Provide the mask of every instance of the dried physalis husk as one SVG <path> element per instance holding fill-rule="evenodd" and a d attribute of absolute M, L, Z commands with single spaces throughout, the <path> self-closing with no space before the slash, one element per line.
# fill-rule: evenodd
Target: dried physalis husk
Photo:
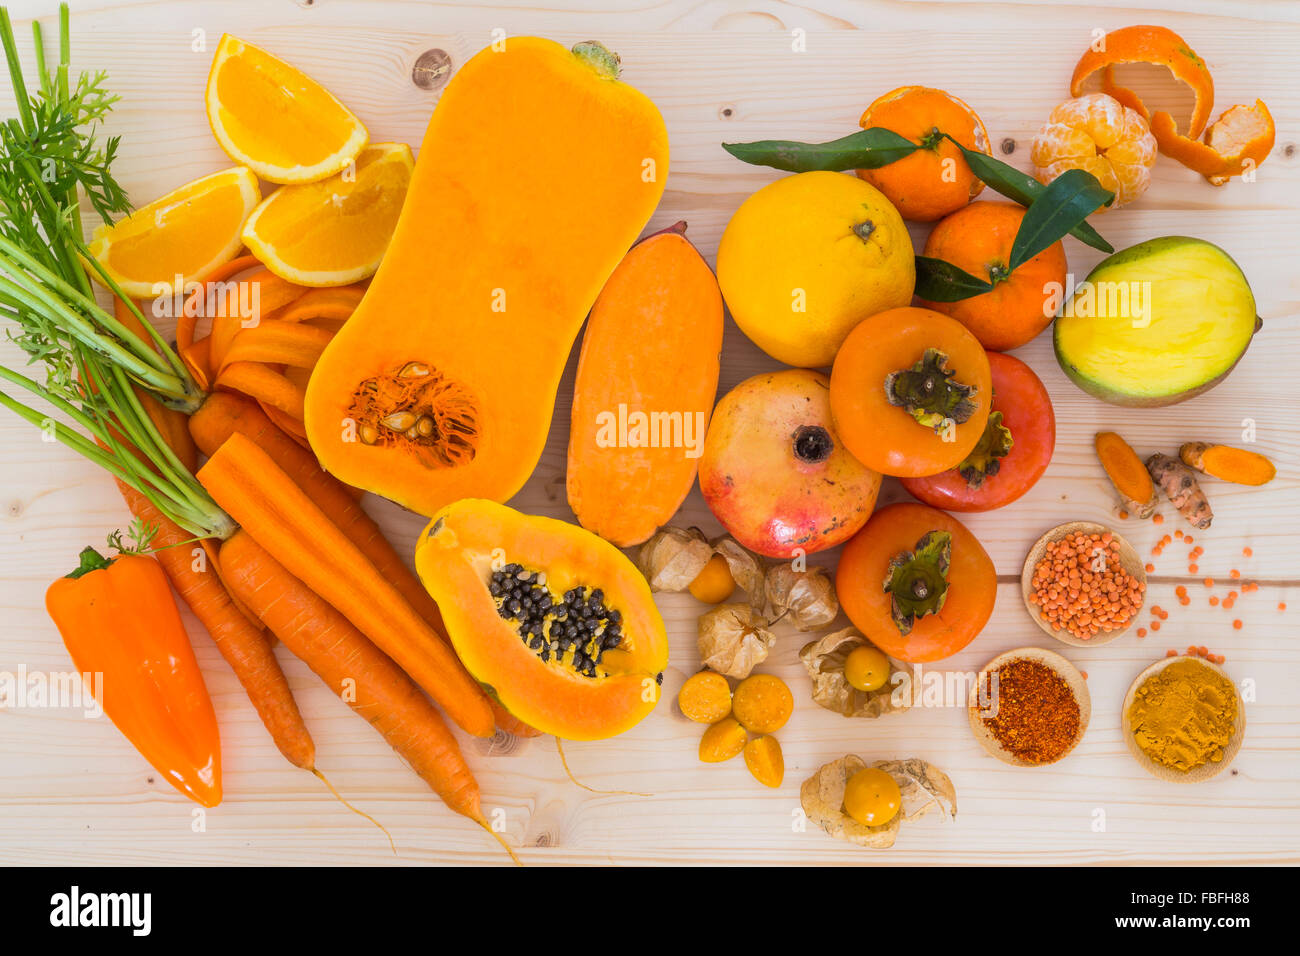
<path fill-rule="evenodd" d="M 767 628 L 767 621 L 749 605 L 742 603 L 723 604 L 703 615 L 698 620 L 698 647 L 702 662 L 708 668 L 726 676 L 742 679 L 748 676 L 754 667 L 766 659 L 775 641 L 775 637 Z"/>
<path fill-rule="evenodd" d="M 769 569 L 766 579 L 766 593 L 772 617 L 790 621 L 798 631 L 812 631 L 829 624 L 838 615 L 839 607 L 830 573 L 822 567 L 814 567 L 798 572 L 787 562 Z"/>
<path fill-rule="evenodd" d="M 698 527 L 680 528 L 665 526 L 655 533 L 641 548 L 637 563 L 653 591 L 668 591 L 675 592 L 685 590 L 698 576 L 713 555 L 713 548 Z"/>
<path fill-rule="evenodd" d="M 882 687 L 872 691 L 862 691 L 850 685 L 845 677 L 845 663 L 850 653 L 860 646 L 874 646 L 851 626 L 825 636 L 804 646 L 798 654 L 811 679 L 813 700 L 819 705 L 848 717 L 876 718 L 884 714 L 904 710 L 912 705 L 911 683 L 913 672 L 910 664 L 890 658 L 891 676 Z"/>
<path fill-rule="evenodd" d="M 903 822 L 911 822 L 934 810 L 942 811 L 948 819 L 955 818 L 957 809 L 955 788 L 946 774 L 924 761 L 914 758 L 904 760 L 880 761 L 868 764 L 856 755 L 847 755 L 823 766 L 801 785 L 801 804 L 805 814 L 829 835 L 864 847 L 887 848 L 893 845 Z M 900 787 L 901 803 L 899 813 L 886 824 L 873 827 L 861 824 L 848 815 L 843 804 L 847 781 L 857 772 L 869 766 L 879 768 L 894 778 Z"/>
<path fill-rule="evenodd" d="M 758 558 L 729 536 L 724 535 L 716 539 L 712 544 L 712 552 L 723 557 L 727 563 L 733 579 L 745 594 L 755 611 L 762 612 L 765 602 L 765 583 L 766 571 Z"/>

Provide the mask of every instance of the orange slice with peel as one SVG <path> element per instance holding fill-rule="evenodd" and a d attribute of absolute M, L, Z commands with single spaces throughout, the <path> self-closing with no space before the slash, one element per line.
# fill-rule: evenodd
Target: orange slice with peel
<path fill-rule="evenodd" d="M 411 150 L 406 144 L 376 144 L 361 151 L 354 167 L 320 182 L 282 187 L 256 208 L 245 224 L 242 237 L 249 250 L 274 274 L 297 285 L 320 287 L 346 285 L 374 275 L 390 242 L 408 187 L 414 163 Z"/>
<path fill-rule="evenodd" d="M 130 298 L 148 298 L 182 290 L 185 283 L 233 259 L 242 247 L 241 228 L 261 199 L 257 177 L 246 167 L 235 167 L 197 179 L 138 209 L 112 225 L 101 225 L 94 231 L 87 250 Z M 90 272 L 97 281 L 104 281 L 94 269 Z"/>
<path fill-rule="evenodd" d="M 1206 177 L 1215 186 L 1258 166 L 1270 153 L 1276 134 L 1272 116 L 1261 99 L 1252 107 L 1238 104 L 1225 111 L 1215 123 L 1206 129 L 1214 101 L 1214 84 L 1206 64 L 1179 35 L 1164 27 L 1144 25 L 1124 28 L 1106 33 L 1099 47 L 1090 48 L 1078 61 L 1071 80 L 1071 95 L 1079 96 L 1088 77 L 1101 70 L 1101 89 L 1147 119 L 1160 151 Z M 1115 83 L 1114 66 L 1129 63 L 1144 63 L 1167 67 L 1174 77 L 1190 87 L 1194 95 L 1194 104 L 1186 133 L 1181 133 L 1171 113 L 1162 110 L 1150 111 L 1135 92 Z"/>
<path fill-rule="evenodd" d="M 213 58 L 205 94 L 206 113 L 216 141 L 235 162 L 248 166 L 264 180 L 280 184 L 298 184 L 319 181 L 349 166 L 368 141 L 368 132 L 358 118 L 321 85 L 282 60 L 232 35 L 223 34 Z"/>

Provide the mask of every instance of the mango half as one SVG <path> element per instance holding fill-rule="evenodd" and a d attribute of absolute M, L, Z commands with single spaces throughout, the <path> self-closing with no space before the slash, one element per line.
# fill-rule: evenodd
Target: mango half
<path fill-rule="evenodd" d="M 1054 324 L 1055 356 L 1066 375 L 1084 391 L 1108 403 L 1125 406 L 1164 406 L 1190 399 L 1219 383 L 1236 366 L 1260 327 L 1253 294 L 1240 266 L 1219 247 L 1197 238 L 1170 236 L 1148 240 L 1104 258 L 1075 290 Z"/>

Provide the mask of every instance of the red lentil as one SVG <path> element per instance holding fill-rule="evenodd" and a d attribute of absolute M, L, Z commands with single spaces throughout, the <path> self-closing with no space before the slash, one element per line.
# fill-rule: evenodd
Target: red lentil
<path fill-rule="evenodd" d="M 1078 531 L 1049 544 L 1033 572 L 1031 602 L 1040 608 L 1039 616 L 1054 630 L 1065 630 L 1081 640 L 1088 640 L 1099 633 L 1125 629 L 1142 606 L 1145 586 L 1124 568 L 1119 557 L 1119 546 L 1110 533 L 1088 535 Z M 1103 571 L 1093 571 L 1096 548 L 1103 549 Z"/>

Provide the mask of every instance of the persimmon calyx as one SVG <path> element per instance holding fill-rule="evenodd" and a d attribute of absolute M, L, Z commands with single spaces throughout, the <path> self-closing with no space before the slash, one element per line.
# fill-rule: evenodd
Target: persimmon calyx
<path fill-rule="evenodd" d="M 999 473 L 1001 460 L 1009 454 L 1014 442 L 1011 432 L 1003 423 L 1003 413 L 999 411 L 990 412 L 984 432 L 974 449 L 956 468 L 971 489 L 979 489 L 987 478 Z"/>
<path fill-rule="evenodd" d="M 919 424 L 932 428 L 937 433 L 942 433 L 949 423 L 961 424 L 969 420 L 977 408 L 970 398 L 977 390 L 975 386 L 969 386 L 955 380 L 953 371 L 947 368 L 948 356 L 940 349 L 928 348 L 921 359 L 910 368 L 898 370 L 886 376 L 884 386 L 889 404 L 905 409 Z"/>
<path fill-rule="evenodd" d="M 918 617 L 938 613 L 944 605 L 948 588 L 947 574 L 951 563 L 951 533 L 946 531 L 929 531 L 919 539 L 914 550 L 900 552 L 891 559 L 886 571 L 883 590 L 891 596 L 891 615 L 901 635 L 908 635 Z"/>

